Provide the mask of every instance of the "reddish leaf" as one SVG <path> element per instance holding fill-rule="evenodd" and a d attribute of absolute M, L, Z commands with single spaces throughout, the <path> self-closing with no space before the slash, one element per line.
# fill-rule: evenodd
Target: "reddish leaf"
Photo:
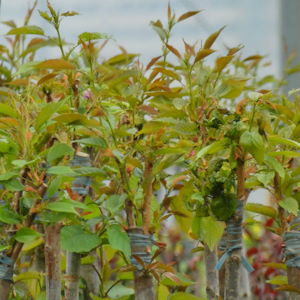
<path fill-rule="evenodd" d="M 289 285 L 283 285 L 279 287 L 274 290 L 281 291 L 287 291 L 296 293 L 300 294 L 300 290 L 293 286 Z"/>
<path fill-rule="evenodd" d="M 168 20 L 172 19 L 171 18 L 171 10 L 170 1 L 168 4 Z"/>
<path fill-rule="evenodd" d="M 28 79 L 20 79 L 22 78 L 11 81 L 6 84 L 10 85 L 19 86 L 24 86 L 28 85 L 29 82 Z"/>
<path fill-rule="evenodd" d="M 197 10 L 199 11 L 190 11 L 183 14 L 178 18 L 177 22 L 180 22 L 197 14 L 201 12 L 201 10 Z"/>
<path fill-rule="evenodd" d="M 163 67 L 160 67 L 153 69 L 156 70 L 156 71 L 165 75 L 173 78 L 177 80 L 180 80 L 180 76 L 176 73 L 168 69 L 162 68 Z"/>
<path fill-rule="evenodd" d="M 176 56 L 180 59 L 181 59 L 181 56 L 178 50 L 172 46 L 168 44 L 165 46 Z"/>
<path fill-rule="evenodd" d="M 149 272 L 154 276 L 157 281 L 160 281 L 160 277 L 156 271 L 152 270 Z"/>
<path fill-rule="evenodd" d="M 259 60 L 260 60 L 264 58 L 264 57 L 260 55 L 254 55 L 250 56 L 244 59 L 243 61 Z"/>
<path fill-rule="evenodd" d="M 43 69 L 53 69 L 57 70 L 70 69 L 75 69 L 75 65 L 65 60 L 61 59 L 50 59 L 42 62 L 37 65 L 36 68 Z"/>
<path fill-rule="evenodd" d="M 141 110 L 146 112 L 150 114 L 156 114 L 158 113 L 157 109 L 154 108 L 148 105 L 140 105 L 138 108 Z"/>
<path fill-rule="evenodd" d="M 206 57 L 215 52 L 215 50 L 209 49 L 200 49 L 196 55 L 194 63 L 195 63 L 201 60 Z"/>
<path fill-rule="evenodd" d="M 235 54 L 243 48 L 243 46 L 238 46 L 240 47 L 229 48 L 228 51 L 227 55 L 230 56 Z"/>
<path fill-rule="evenodd" d="M 136 255 L 132 255 L 132 257 L 134 257 L 137 261 L 139 264 L 143 266 L 144 269 L 146 266 L 142 259 L 138 256 Z"/>
<path fill-rule="evenodd" d="M 160 56 L 155 57 L 151 59 L 151 60 L 146 67 L 146 71 L 147 71 L 161 58 L 161 54 Z"/>
<path fill-rule="evenodd" d="M 183 38 L 183 40 L 185 47 L 185 52 L 190 56 L 196 56 L 195 49 L 195 45 L 192 45 L 188 44 Z"/>
<path fill-rule="evenodd" d="M 161 263 L 159 263 L 158 266 L 159 268 L 167 272 L 171 273 L 175 273 L 175 271 L 173 267 L 169 265 Z"/>
<path fill-rule="evenodd" d="M 169 272 L 166 272 L 162 274 L 164 275 L 164 276 L 168 278 L 177 283 L 181 283 L 180 279 L 173 273 Z"/>
<path fill-rule="evenodd" d="M 225 27 L 224 25 L 220 30 L 217 31 L 212 34 L 207 38 L 203 47 L 205 49 L 210 49 L 213 44 L 218 37 Z"/>
<path fill-rule="evenodd" d="M 231 60 L 232 60 L 233 56 L 222 56 L 224 57 L 220 57 L 216 59 L 215 66 L 215 70 L 216 72 L 220 72 L 228 65 Z"/>
<path fill-rule="evenodd" d="M 56 73 L 50 73 L 48 74 L 43 77 L 38 81 L 37 85 L 40 85 L 53 78 L 58 74 Z"/>

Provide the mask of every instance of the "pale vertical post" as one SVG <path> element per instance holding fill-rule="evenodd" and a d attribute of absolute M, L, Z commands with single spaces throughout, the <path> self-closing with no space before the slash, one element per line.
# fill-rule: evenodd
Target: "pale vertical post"
<path fill-rule="evenodd" d="M 279 4 L 280 6 L 279 10 L 280 34 L 280 48 L 281 58 L 280 56 L 281 73 L 283 74 L 286 67 L 288 57 L 291 55 L 295 56 L 293 61 L 293 65 L 300 65 L 300 0 L 280 0 Z M 300 88 L 300 71 L 287 76 L 287 83 L 286 90 L 288 91 L 296 88 Z"/>

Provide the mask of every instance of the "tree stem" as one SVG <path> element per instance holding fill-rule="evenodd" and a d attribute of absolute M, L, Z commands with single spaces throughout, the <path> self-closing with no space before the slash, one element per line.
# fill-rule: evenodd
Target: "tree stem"
<path fill-rule="evenodd" d="M 65 296 L 66 300 L 78 300 L 79 298 L 79 289 L 80 269 L 81 254 L 71 252 L 67 252 L 67 258 L 66 273 L 67 277 L 66 284 L 66 289 Z"/>
<path fill-rule="evenodd" d="M 152 189 L 152 185 L 153 177 L 152 170 L 153 166 L 151 162 L 148 160 L 145 162 L 144 181 L 143 185 L 144 189 L 144 193 L 143 214 L 143 223 L 144 233 L 148 235 L 149 231 L 151 224 L 151 211 Z"/>
<path fill-rule="evenodd" d="M 135 300 L 152 300 L 156 299 L 155 297 L 153 279 L 151 275 L 147 272 L 144 270 L 136 270 L 134 273 L 134 280 L 135 296 Z M 131 247 L 132 253 L 144 253 L 148 251 L 147 246 L 146 246 L 142 244 L 131 244 Z M 128 233 L 139 234 L 143 234 L 144 232 L 143 228 L 139 228 L 135 227 L 137 228 L 132 228 L 128 229 Z"/>
<path fill-rule="evenodd" d="M 46 300 L 61 300 L 61 272 L 60 267 L 61 263 L 60 242 L 60 234 L 61 224 L 54 224 L 45 227 L 45 255 L 46 277 Z"/>
<path fill-rule="evenodd" d="M 244 156 L 242 153 L 238 153 L 237 164 L 237 195 L 238 205 L 237 209 L 235 213 L 227 223 L 227 237 L 226 248 L 228 249 L 241 244 L 241 248 L 237 248 L 232 251 L 231 250 L 231 254 L 226 261 L 225 268 L 225 293 L 224 300 L 239 300 L 240 298 L 239 292 L 241 269 L 242 239 L 242 231 L 243 209 L 243 201 L 245 197 L 245 190 L 244 183 L 245 179 L 244 162 Z M 235 230 L 228 230 L 232 228 Z"/>
<path fill-rule="evenodd" d="M 214 269 L 216 265 L 218 260 L 217 252 L 217 248 L 216 248 L 211 251 L 207 245 L 204 245 L 204 253 L 206 272 L 206 290 L 208 299 L 215 300 L 219 299 L 219 284 L 218 271 Z"/>

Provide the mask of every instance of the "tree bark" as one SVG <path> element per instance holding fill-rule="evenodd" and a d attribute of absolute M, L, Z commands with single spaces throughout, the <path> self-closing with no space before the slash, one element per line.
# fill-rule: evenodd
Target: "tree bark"
<path fill-rule="evenodd" d="M 98 256 L 95 250 L 93 250 L 90 255 L 94 257 L 95 258 L 95 262 L 91 265 L 81 265 L 80 272 L 82 277 L 86 284 L 86 289 L 85 287 L 86 295 L 85 299 L 92 300 L 92 299 L 89 295 L 90 293 L 96 296 L 99 296 L 99 291 L 100 279 L 96 271 L 96 270 L 100 270 L 101 266 L 99 261 Z"/>
<path fill-rule="evenodd" d="M 9 299 L 9 295 L 11 286 L 11 282 L 4 280 L 0 280 L 0 300 L 7 300 Z"/>
<path fill-rule="evenodd" d="M 1 279 L 0 282 L 0 300 L 8 300 L 12 283 L 12 280 L 11 280 Z M 14 264 L 16 260 L 17 260 L 22 249 L 23 245 L 22 243 L 16 242 L 12 248 L 7 255 L 8 257 L 12 259 L 13 263 Z M 13 265 L 10 267 L 12 268 L 11 273 L 12 271 L 11 276 L 13 272 Z M 12 275 L 11 277 L 11 279 L 12 279 Z"/>
<path fill-rule="evenodd" d="M 218 271 L 214 269 L 218 261 L 217 250 L 217 248 L 213 249 L 213 251 L 212 252 L 206 244 L 204 247 L 204 250 L 205 266 L 206 272 L 206 290 L 208 299 L 211 300 L 219 299 L 219 282 Z"/>
<path fill-rule="evenodd" d="M 136 270 L 134 273 L 134 280 L 135 296 L 135 300 L 152 300 L 156 299 L 155 297 L 153 279 L 151 275 L 147 272 L 143 270 Z M 131 243 L 132 256 L 136 254 L 134 253 L 147 253 L 147 247 L 141 244 L 137 244 Z M 142 228 L 132 228 L 128 229 L 129 234 L 130 233 L 137 234 L 144 234 L 144 232 Z"/>
<path fill-rule="evenodd" d="M 293 245 L 293 249 L 296 245 L 297 250 L 296 248 L 295 255 L 291 254 L 290 252 L 286 252 L 287 250 L 289 251 L 289 249 L 285 249 L 285 253 L 286 259 L 288 283 L 289 285 L 294 287 L 300 291 L 300 267 L 298 266 L 291 266 L 291 264 L 288 264 L 288 260 L 299 257 L 300 235 L 300 216 L 299 216 L 295 218 L 294 219 L 290 224 L 292 228 L 288 231 L 285 233 L 289 234 L 289 233 L 294 235 L 296 236 L 289 237 L 285 234 L 284 237 L 285 247 L 287 248 L 292 247 L 288 245 L 290 239 L 294 240 Z M 289 299 L 292 300 L 300 300 L 300 294 L 298 293 L 293 292 L 289 292 Z M 297 242 L 297 241 L 299 237 L 299 242 Z"/>
<path fill-rule="evenodd" d="M 227 241 L 226 242 L 226 249 L 230 254 L 225 264 L 225 291 L 224 300 L 240 300 L 240 288 L 241 266 L 241 261 L 243 244 L 242 235 L 243 207 L 243 203 L 246 199 L 245 180 L 245 155 L 243 152 L 243 150 L 238 147 L 236 150 L 237 164 L 236 176 L 237 178 L 237 208 L 234 215 L 231 217 L 227 223 L 226 234 Z"/>
<path fill-rule="evenodd" d="M 135 300 L 154 300 L 155 298 L 153 284 L 153 280 L 152 276 L 148 273 L 147 273 L 136 271 L 134 274 L 135 295 Z"/>
<path fill-rule="evenodd" d="M 226 261 L 225 268 L 225 300 L 240 300 L 239 290 L 240 286 L 241 254 L 241 249 L 236 249 L 231 252 L 231 254 Z M 238 209 L 233 217 L 228 221 L 227 228 L 232 226 L 237 229 L 240 228 L 240 230 L 236 230 L 233 232 L 227 229 L 227 250 L 234 246 L 238 244 L 242 244 L 242 213 L 242 209 Z"/>
<path fill-rule="evenodd" d="M 60 234 L 61 224 L 54 224 L 45 227 L 45 256 L 46 278 L 46 300 L 61 300 L 61 264 L 60 241 Z"/>
<path fill-rule="evenodd" d="M 294 287 L 300 290 L 300 268 L 298 267 L 287 267 L 287 271 L 288 283 L 289 285 Z M 300 295 L 299 293 L 289 292 L 289 299 L 292 300 L 300 300 Z"/>
<path fill-rule="evenodd" d="M 67 258 L 66 273 L 67 277 L 66 282 L 66 292 L 65 296 L 66 300 L 78 300 L 79 298 L 79 287 L 80 273 L 80 269 L 81 255 L 77 253 L 69 252 L 67 252 Z"/>
<path fill-rule="evenodd" d="M 247 300 L 252 299 L 251 290 L 250 284 L 249 273 L 243 266 L 241 266 L 241 270 L 240 285 L 240 297 L 239 299 L 243 300 Z M 244 257 L 246 254 L 245 248 L 243 246 L 242 253 Z"/>

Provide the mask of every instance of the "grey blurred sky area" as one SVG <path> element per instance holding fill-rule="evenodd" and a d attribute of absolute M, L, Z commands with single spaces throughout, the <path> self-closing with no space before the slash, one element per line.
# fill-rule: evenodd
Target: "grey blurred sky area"
<path fill-rule="evenodd" d="M 265 55 L 273 63 L 265 72 L 279 74 L 279 0 L 170 0 L 171 5 L 177 16 L 189 10 L 205 10 L 197 16 L 176 25 L 170 44 L 181 50 L 183 47 L 182 37 L 190 43 L 203 40 L 210 34 L 225 25 L 227 25 L 214 49 L 224 51 L 224 46 L 234 47 L 240 44 L 244 45 L 243 56 L 255 54 Z M 117 45 L 121 45 L 129 52 L 142 54 L 141 59 L 145 63 L 151 58 L 160 54 L 160 41 L 158 37 L 149 25 L 150 21 L 159 19 L 166 22 L 168 0 L 51 0 L 52 5 L 61 12 L 71 10 L 79 12 L 79 16 L 67 18 L 62 22 L 62 35 L 66 40 L 76 41 L 78 34 L 85 31 L 92 32 L 102 32 L 111 35 L 114 39 L 103 55 L 108 56 L 119 52 Z M 20 27 L 27 9 L 32 4 L 34 0 L 2 0 L 1 11 L 1 21 L 14 19 Z M 54 34 L 53 30 L 39 16 L 36 11 L 30 24 L 41 26 L 49 34 Z M 46 10 L 46 0 L 39 0 L 37 9 Z M 0 31 L 3 41 L 3 35 L 9 28 L 2 24 Z"/>

